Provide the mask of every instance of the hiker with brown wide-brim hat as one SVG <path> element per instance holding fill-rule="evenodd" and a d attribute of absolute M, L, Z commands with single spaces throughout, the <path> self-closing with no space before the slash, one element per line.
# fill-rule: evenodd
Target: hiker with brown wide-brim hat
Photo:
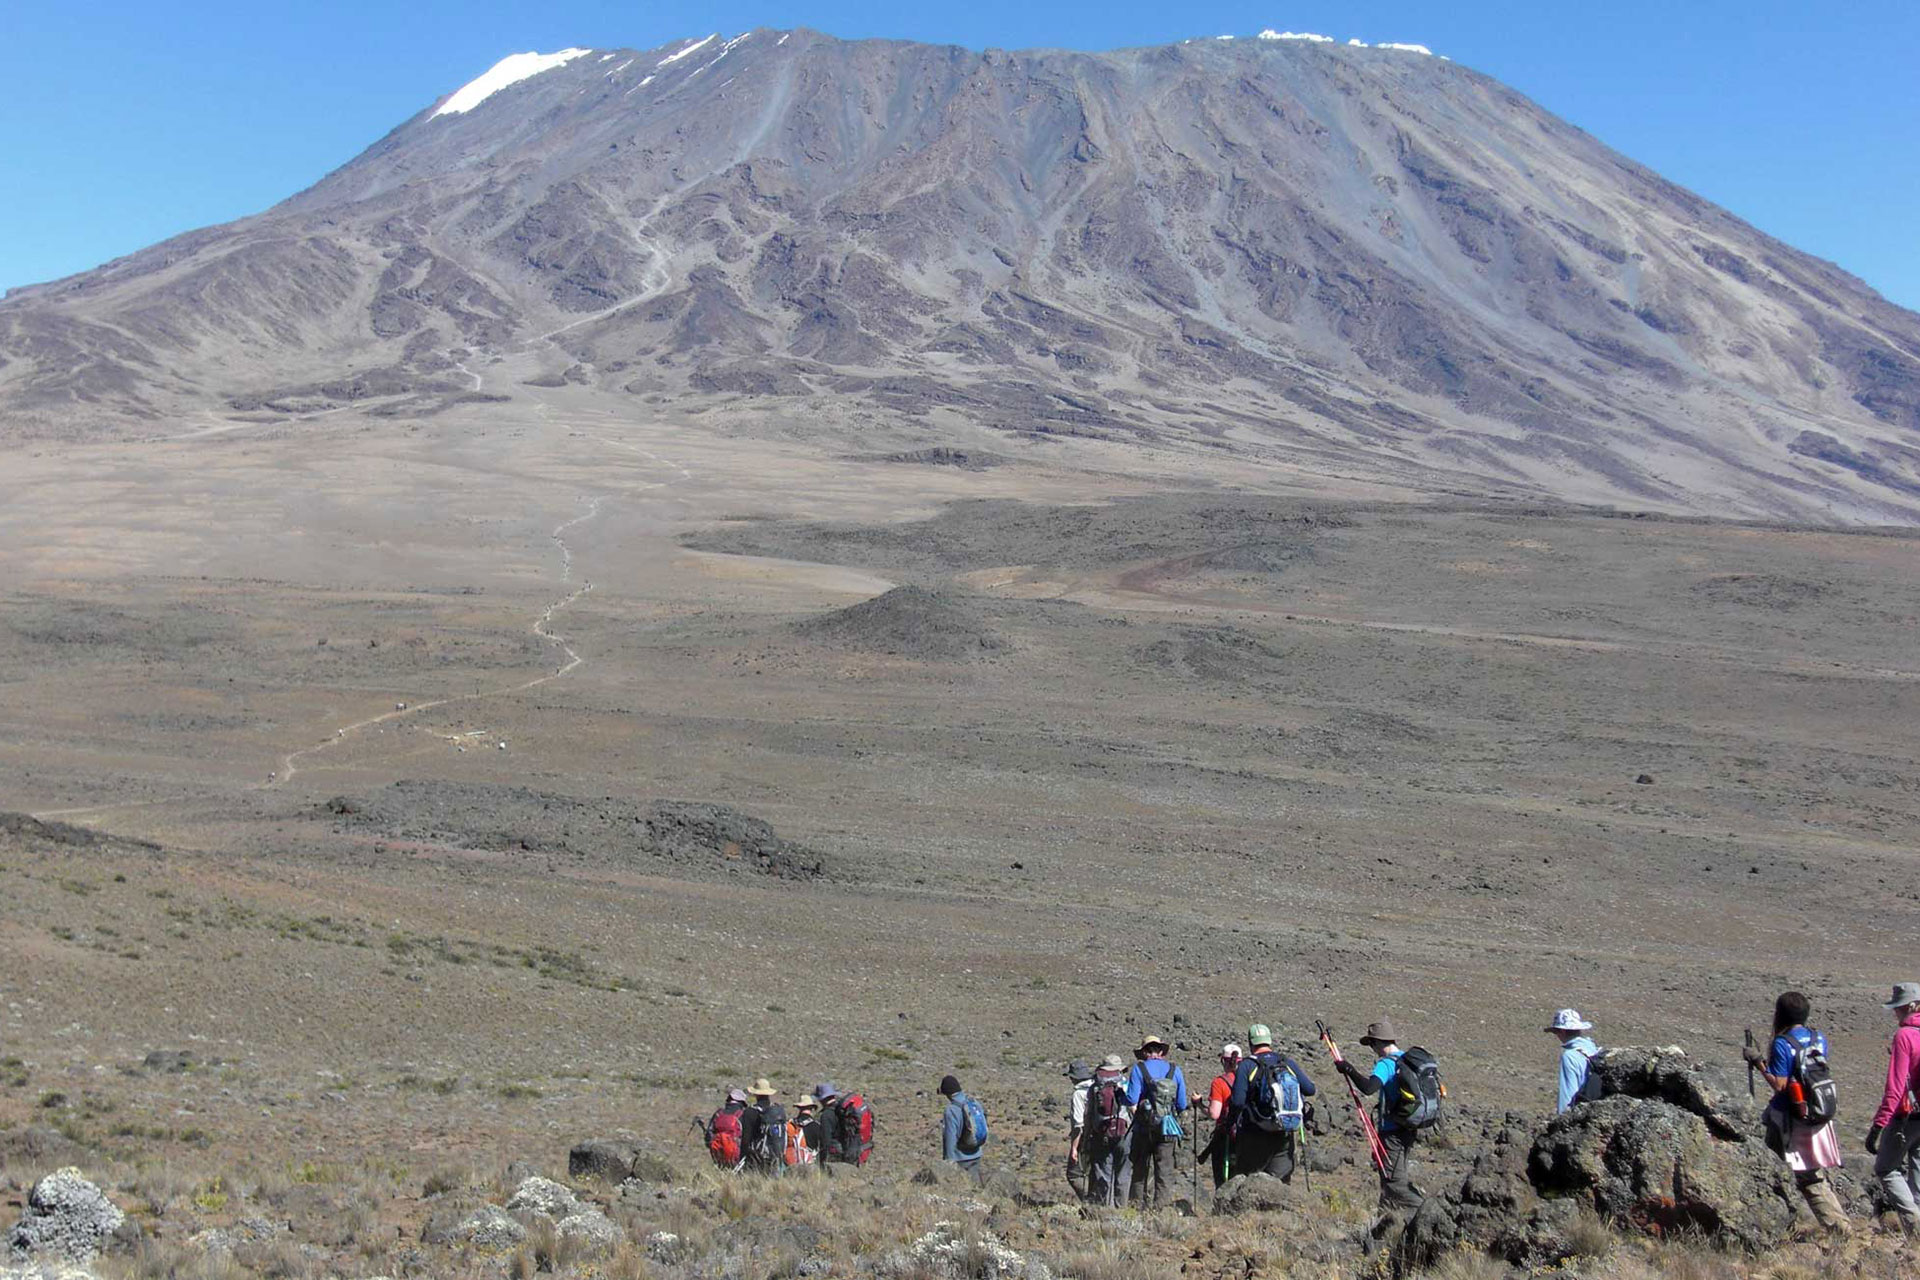
<path fill-rule="evenodd" d="M 1374 1051 L 1377 1060 L 1370 1071 L 1363 1071 L 1347 1060 L 1329 1040 L 1336 1065 L 1362 1095 L 1380 1098 L 1376 1124 L 1384 1155 L 1379 1172 L 1381 1213 L 1370 1230 L 1371 1237 L 1379 1240 L 1390 1226 L 1418 1209 L 1425 1197 L 1411 1182 L 1411 1151 L 1419 1131 L 1402 1123 L 1391 1103 L 1403 1051 L 1391 1020 L 1384 1018 L 1368 1025 L 1358 1042 Z"/>
<path fill-rule="evenodd" d="M 785 1166 L 784 1158 L 787 1118 L 784 1109 L 774 1100 L 778 1092 L 766 1077 L 760 1077 L 746 1091 L 751 1101 L 740 1117 L 746 1170 L 767 1175 L 779 1174 Z"/>

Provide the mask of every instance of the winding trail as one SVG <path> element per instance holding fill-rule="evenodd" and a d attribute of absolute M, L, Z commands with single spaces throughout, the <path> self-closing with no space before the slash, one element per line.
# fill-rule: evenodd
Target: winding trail
<path fill-rule="evenodd" d="M 583 665 L 585 660 L 566 638 L 550 630 L 555 617 L 594 589 L 591 581 L 587 581 L 545 607 L 530 629 L 533 634 L 559 647 L 566 660 L 562 665 L 542 675 L 509 686 L 414 703 L 340 727 L 332 737 L 313 746 L 288 753 L 281 758 L 281 767 L 264 788 L 275 789 L 282 787 L 300 771 L 300 762 L 338 745 L 356 733 L 372 727 L 402 720 L 439 707 L 514 695 L 557 680 Z M 597 516 L 605 501 L 604 495 L 592 498 L 587 511 L 558 525 L 549 535 L 561 553 L 561 585 L 571 583 L 574 570 L 574 554 L 564 535 L 570 529 Z"/>

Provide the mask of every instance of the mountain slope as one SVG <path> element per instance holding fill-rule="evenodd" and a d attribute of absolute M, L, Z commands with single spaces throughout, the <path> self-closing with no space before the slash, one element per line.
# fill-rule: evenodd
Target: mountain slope
<path fill-rule="evenodd" d="M 562 381 L 653 413 L 750 405 L 824 436 L 937 440 L 959 428 L 1235 453 L 1260 463 L 1457 490 L 1499 489 L 1721 513 L 1905 522 L 1920 517 L 1920 318 L 1636 165 L 1485 76 L 1415 51 L 1286 40 L 1217 41 L 1099 54 L 986 51 L 762 31 L 641 51 L 573 51 L 503 68 L 411 120 L 311 189 L 256 217 L 189 235 L 0 303 L 0 418 L 14 433 L 105 429 L 184 416 L 297 416 L 347 406 L 410 415 Z"/>

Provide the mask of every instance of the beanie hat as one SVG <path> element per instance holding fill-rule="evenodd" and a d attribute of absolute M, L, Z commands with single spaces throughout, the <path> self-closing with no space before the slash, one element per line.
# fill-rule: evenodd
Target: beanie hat
<path fill-rule="evenodd" d="M 961 1092 L 961 1085 L 955 1076 L 948 1074 L 942 1078 L 939 1087 L 940 1094 L 949 1098 Z"/>

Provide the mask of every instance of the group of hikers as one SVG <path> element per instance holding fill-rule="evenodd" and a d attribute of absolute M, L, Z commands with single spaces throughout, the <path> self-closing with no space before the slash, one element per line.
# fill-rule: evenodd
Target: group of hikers
<path fill-rule="evenodd" d="M 1193 1177 L 1208 1163 L 1216 1189 L 1237 1176 L 1264 1172 L 1287 1184 L 1306 1163 L 1308 1135 L 1322 1133 L 1314 1107 L 1320 1088 L 1295 1058 L 1280 1051 L 1268 1025 L 1249 1025 L 1245 1045 L 1226 1043 L 1204 1099 L 1193 1095 L 1164 1038 L 1148 1034 L 1127 1062 L 1118 1054 L 1070 1062 L 1066 1177 L 1081 1201 L 1111 1207 L 1164 1208 L 1174 1194 L 1174 1158 L 1184 1142 L 1194 1150 Z M 1842 1161 L 1835 1126 L 1839 1103 L 1825 1035 L 1810 1026 L 1811 1001 L 1799 991 L 1787 991 L 1775 1003 L 1771 1041 L 1763 1048 L 1749 1035 L 1744 1060 L 1772 1091 L 1762 1117 L 1768 1147 L 1785 1161 L 1815 1221 L 1835 1236 L 1850 1232 L 1848 1217 L 1828 1176 Z M 1413 1154 L 1422 1133 L 1439 1122 L 1446 1093 L 1434 1054 L 1402 1041 L 1390 1019 L 1370 1023 L 1358 1040 L 1375 1058 L 1369 1067 L 1351 1062 L 1324 1025 L 1316 1024 L 1319 1039 L 1345 1082 L 1379 1187 L 1379 1212 L 1369 1232 L 1376 1237 L 1419 1207 L 1425 1197 L 1413 1182 Z M 823 1082 L 797 1100 L 789 1118 L 769 1081 L 760 1078 L 750 1089 L 732 1089 L 724 1106 L 702 1126 L 713 1159 L 724 1167 L 771 1174 L 834 1162 L 865 1164 L 873 1149 L 873 1112 L 863 1097 Z M 1884 1005 L 1899 1020 L 1890 1048 L 1885 1087 L 1864 1142 L 1889 1205 L 1909 1237 L 1920 1233 L 1920 984 L 1900 982 Z M 1590 1034 L 1594 1024 L 1567 1007 L 1544 1029 L 1558 1039 L 1556 1108 L 1561 1113 L 1602 1096 L 1596 1064 L 1606 1053 Z M 989 1133 L 985 1111 L 950 1074 L 940 1081 L 942 1158 L 977 1173 Z M 1198 1141 L 1203 1107 L 1211 1138 Z"/>

